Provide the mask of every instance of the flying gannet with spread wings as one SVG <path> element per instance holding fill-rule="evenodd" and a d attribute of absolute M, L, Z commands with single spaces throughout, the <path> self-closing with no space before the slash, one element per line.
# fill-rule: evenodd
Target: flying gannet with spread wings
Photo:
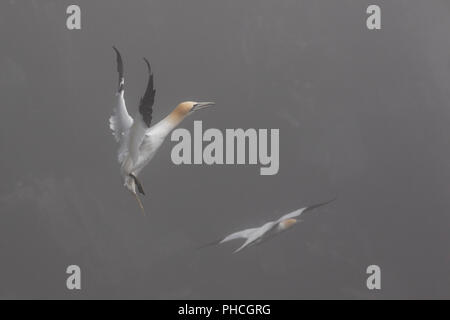
<path fill-rule="evenodd" d="M 284 215 L 277 220 L 268 222 L 259 227 L 247 229 L 233 233 L 218 241 L 205 246 L 217 245 L 234 240 L 241 239 L 245 239 L 245 242 L 233 253 L 236 253 L 246 248 L 260 243 L 271 238 L 276 235 L 281 233 L 289 229 L 301 221 L 299 218 L 302 214 L 313 209 L 326 205 L 333 201 L 334 199 L 329 201 L 306 207 L 299 209 Z"/>
<path fill-rule="evenodd" d="M 214 102 L 202 102 L 186 101 L 181 103 L 167 116 L 157 123 L 151 126 L 153 106 L 155 99 L 155 93 L 153 76 L 149 62 L 144 58 L 148 71 L 148 80 L 147 87 L 144 94 L 139 103 L 138 110 L 133 119 L 128 113 L 124 97 L 124 71 L 122 57 L 116 47 L 112 47 L 116 51 L 117 69 L 119 75 L 118 88 L 116 95 L 117 99 L 112 115 L 109 120 L 111 129 L 115 138 L 119 145 L 118 154 L 118 160 L 121 166 L 120 171 L 124 185 L 136 198 L 143 212 L 144 210 L 143 206 L 136 191 L 145 195 L 142 185 L 137 177 L 141 170 L 150 162 L 168 134 L 177 126 L 189 115 L 198 110 L 214 105 Z"/>

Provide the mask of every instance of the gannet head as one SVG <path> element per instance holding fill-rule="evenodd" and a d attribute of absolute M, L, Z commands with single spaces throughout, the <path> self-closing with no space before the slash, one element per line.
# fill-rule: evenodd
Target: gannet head
<path fill-rule="evenodd" d="M 200 102 L 191 101 L 187 101 L 180 103 L 174 110 L 170 116 L 179 121 L 196 111 L 215 105 L 215 103 L 213 102 Z"/>
<path fill-rule="evenodd" d="M 280 227 L 282 230 L 286 230 L 290 228 L 300 221 L 296 219 L 287 219 L 280 222 Z"/>

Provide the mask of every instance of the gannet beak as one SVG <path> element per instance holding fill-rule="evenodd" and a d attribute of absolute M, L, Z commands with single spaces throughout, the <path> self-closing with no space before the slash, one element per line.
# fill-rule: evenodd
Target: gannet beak
<path fill-rule="evenodd" d="M 195 104 L 194 105 L 191 110 L 191 112 L 197 111 L 211 106 L 213 106 L 216 104 L 213 102 L 199 102 Z"/>

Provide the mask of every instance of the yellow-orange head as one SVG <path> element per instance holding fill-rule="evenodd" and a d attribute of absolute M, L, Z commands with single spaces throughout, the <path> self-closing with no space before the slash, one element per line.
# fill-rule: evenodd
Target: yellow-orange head
<path fill-rule="evenodd" d="M 295 224 L 299 222 L 297 219 L 286 219 L 288 220 L 283 220 L 280 224 L 281 228 L 284 230 L 288 229 L 295 225 Z"/>
<path fill-rule="evenodd" d="M 180 103 L 172 112 L 169 116 L 172 121 L 176 122 L 180 122 L 187 116 L 193 112 L 212 106 L 216 103 L 212 102 L 200 102 L 190 101 L 187 101 Z"/>

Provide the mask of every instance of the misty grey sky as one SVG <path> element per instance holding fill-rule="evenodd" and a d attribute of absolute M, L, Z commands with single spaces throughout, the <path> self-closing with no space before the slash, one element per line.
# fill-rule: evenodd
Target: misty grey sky
<path fill-rule="evenodd" d="M 396 298 L 450 298 L 450 196 L 450 18 L 450 6 L 447 1 L 256 0 L 246 1 L 169 0 L 126 1 L 8 1 L 0 3 L 0 96 L 3 104 L 0 120 L 0 298 L 110 298 L 203 299 Z M 173 144 L 169 139 L 140 177 L 148 194 L 143 200 L 150 216 L 145 218 L 120 181 L 115 142 L 108 127 L 117 81 L 113 44 L 121 50 L 125 65 L 127 106 L 134 112 L 147 83 L 143 56 L 149 58 L 155 75 L 156 97 L 154 121 L 161 119 L 181 100 L 216 101 L 217 108 L 197 113 L 180 126 L 192 130 L 194 120 L 203 120 L 203 128 L 280 128 L 280 170 L 277 176 L 259 176 L 259 166 L 176 166 L 169 160 Z M 338 196 L 335 202 L 310 214 L 294 229 L 262 245 L 235 255 L 230 254 L 240 243 L 197 251 L 196 247 L 243 228 L 255 226 L 297 208 Z M 65 268 L 72 263 L 81 266 L 83 288 L 79 293 L 67 291 Z M 370 32 L 365 26 L 367 5 L 380 4 L 382 11 L 382 30 Z M 66 30 L 66 7 L 76 2 L 82 9 L 82 31 Z M 382 268 L 382 291 L 367 291 L 365 269 L 372 263 Z"/>

